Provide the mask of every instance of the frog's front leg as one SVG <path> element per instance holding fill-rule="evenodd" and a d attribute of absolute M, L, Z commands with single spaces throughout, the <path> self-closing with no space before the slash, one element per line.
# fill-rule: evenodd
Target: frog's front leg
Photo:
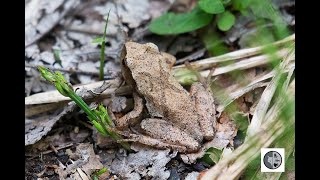
<path fill-rule="evenodd" d="M 134 124 L 139 117 L 142 113 L 143 109 L 143 99 L 140 97 L 139 97 L 137 93 L 133 93 L 134 103 L 134 109 L 126 114 L 120 118 L 118 119 L 114 117 L 115 118 L 112 118 L 115 124 L 116 128 L 120 130 L 123 129 L 127 128 L 129 125 L 130 124 Z"/>
<path fill-rule="evenodd" d="M 215 108 L 214 101 L 213 97 L 209 91 L 204 88 L 204 86 L 200 83 L 195 83 L 191 85 L 190 93 L 191 97 L 195 105 L 197 113 L 198 113 L 198 121 L 200 125 L 201 130 L 203 134 L 203 137 L 207 140 L 212 140 L 214 136 L 214 130 L 216 126 Z"/>

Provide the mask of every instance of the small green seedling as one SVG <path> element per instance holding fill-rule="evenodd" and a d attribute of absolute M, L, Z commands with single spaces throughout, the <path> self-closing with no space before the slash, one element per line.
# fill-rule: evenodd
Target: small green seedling
<path fill-rule="evenodd" d="M 105 136 L 109 136 L 115 140 L 121 140 L 121 136 L 111 130 L 114 126 L 114 125 L 109 116 L 105 107 L 104 106 L 100 104 L 97 109 L 93 110 L 90 109 L 88 105 L 84 102 L 82 98 L 75 93 L 71 85 L 66 81 L 61 73 L 57 71 L 55 72 L 50 71 L 49 69 L 42 66 L 38 66 L 38 70 L 39 70 L 43 78 L 52 84 L 54 84 L 57 90 L 64 96 L 68 97 L 76 103 L 87 115 L 88 119 L 92 122 L 95 127 L 101 134 Z M 122 142 L 121 144 L 124 148 L 129 150 L 130 149 L 129 144 L 125 143 L 127 142 Z"/>
<path fill-rule="evenodd" d="M 63 68 L 62 63 L 60 56 L 60 50 L 58 49 L 53 49 L 53 51 L 55 62 L 54 61 L 53 65 L 57 63 L 58 64 L 59 64 L 61 68 Z"/>
<path fill-rule="evenodd" d="M 218 163 L 221 158 L 222 152 L 223 151 L 212 147 L 210 148 L 206 151 L 204 156 L 199 160 L 202 161 L 206 163 L 211 165 L 216 164 Z"/>
<path fill-rule="evenodd" d="M 93 180 L 98 180 L 98 177 L 102 175 L 103 173 L 107 172 L 107 168 L 103 167 L 105 168 L 103 168 L 96 172 L 94 172 L 92 178 L 93 176 Z"/>
<path fill-rule="evenodd" d="M 106 35 L 107 27 L 110 11 L 110 9 L 107 15 L 107 18 L 105 27 L 104 28 L 104 32 L 102 37 L 99 37 L 95 39 L 93 39 L 92 43 L 97 43 L 101 45 L 100 60 L 100 64 L 99 79 L 102 80 L 104 79 L 104 67 L 105 55 L 105 51 Z"/>

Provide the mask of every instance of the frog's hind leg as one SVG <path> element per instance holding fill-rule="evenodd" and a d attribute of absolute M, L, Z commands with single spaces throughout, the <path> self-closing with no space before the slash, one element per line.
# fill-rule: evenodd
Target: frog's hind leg
<path fill-rule="evenodd" d="M 150 146 L 160 149 L 169 149 L 176 150 L 183 153 L 183 152 L 187 152 L 187 148 L 183 146 L 169 144 L 161 141 L 162 140 L 155 139 L 151 137 L 143 135 L 137 134 L 126 133 L 122 132 L 123 133 L 118 133 L 124 136 L 128 137 L 128 139 L 124 139 L 116 141 L 118 142 L 136 142 Z"/>
<path fill-rule="evenodd" d="M 140 125 L 144 132 L 149 136 L 155 139 L 158 139 L 165 143 L 172 145 L 176 145 L 186 147 L 188 152 L 193 152 L 197 151 L 200 147 L 200 145 L 198 141 L 193 138 L 188 134 L 189 133 L 182 130 L 178 127 L 164 120 L 160 119 L 153 118 L 149 118 L 143 120 Z"/>
<path fill-rule="evenodd" d="M 152 118 L 147 118 L 149 119 L 144 119 L 141 123 L 141 127 L 148 136 L 140 134 L 134 134 L 127 132 L 117 132 L 120 134 L 129 138 L 118 141 L 120 142 L 125 141 L 138 142 L 147 145 L 162 149 L 167 148 L 173 149 L 183 153 L 188 152 L 195 152 L 199 150 L 200 144 L 188 134 L 164 120 Z"/>
<path fill-rule="evenodd" d="M 200 125 L 201 130 L 203 134 L 204 139 L 208 140 L 212 140 L 214 136 L 214 132 L 216 125 L 215 109 L 214 100 L 212 94 L 207 90 L 205 88 L 201 83 L 193 83 L 190 90 L 190 95 L 195 105 L 196 110 L 198 114 L 198 121 Z"/>

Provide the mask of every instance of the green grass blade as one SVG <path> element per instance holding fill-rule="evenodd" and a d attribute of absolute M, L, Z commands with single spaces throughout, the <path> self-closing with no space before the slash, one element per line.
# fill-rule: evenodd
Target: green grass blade
<path fill-rule="evenodd" d="M 102 80 L 104 79 L 104 66 L 105 62 L 104 64 L 105 58 L 105 49 L 106 35 L 107 27 L 109 18 L 110 10 L 109 11 L 107 17 L 106 24 L 105 26 L 103 35 L 101 45 L 100 61 L 100 68 L 99 75 L 99 79 Z M 100 41 L 99 39 L 98 41 Z"/>

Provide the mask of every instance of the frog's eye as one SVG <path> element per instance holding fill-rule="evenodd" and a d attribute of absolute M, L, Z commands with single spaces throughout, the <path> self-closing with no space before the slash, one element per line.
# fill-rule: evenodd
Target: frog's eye
<path fill-rule="evenodd" d="M 126 60 L 128 59 L 124 58 L 122 62 L 122 65 L 125 66 L 126 66 Z"/>
<path fill-rule="evenodd" d="M 145 43 L 147 44 L 144 44 L 148 46 L 150 50 L 152 50 L 156 52 L 159 52 L 159 50 L 157 46 L 155 44 L 151 43 Z"/>

